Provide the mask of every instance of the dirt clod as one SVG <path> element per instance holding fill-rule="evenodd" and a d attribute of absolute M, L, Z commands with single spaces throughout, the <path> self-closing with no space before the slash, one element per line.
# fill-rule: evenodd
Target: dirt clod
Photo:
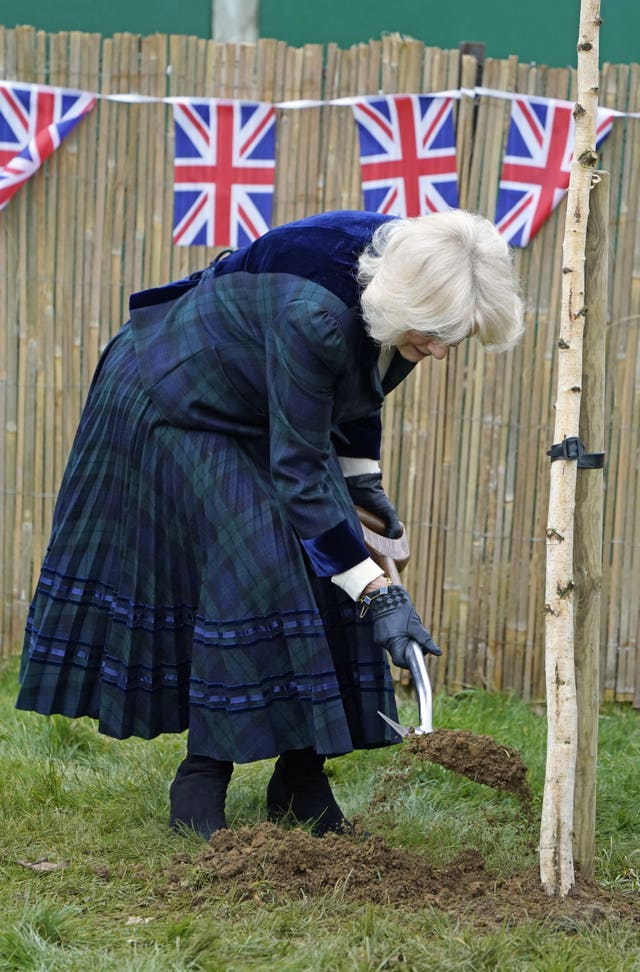
<path fill-rule="evenodd" d="M 437 729 L 431 733 L 422 735 L 410 734 L 406 739 L 404 746 L 413 757 L 441 765 L 476 782 L 516 795 L 527 808 L 531 802 L 531 791 L 526 778 L 527 770 L 519 752 L 515 749 L 498 743 L 489 735 L 479 735 L 466 730 Z"/>

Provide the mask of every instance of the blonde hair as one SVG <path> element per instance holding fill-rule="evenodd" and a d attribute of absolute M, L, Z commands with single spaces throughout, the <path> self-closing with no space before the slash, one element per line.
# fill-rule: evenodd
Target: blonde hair
<path fill-rule="evenodd" d="M 481 216 L 460 209 L 407 219 L 393 219 L 379 227 L 358 262 L 358 280 L 362 289 L 361 298 L 362 313 L 370 335 L 383 346 L 390 346 L 409 329 L 422 332 L 450 346 L 475 333 L 487 350 L 500 351 L 513 347 L 523 334 L 523 309 L 511 252 L 493 224 Z"/>

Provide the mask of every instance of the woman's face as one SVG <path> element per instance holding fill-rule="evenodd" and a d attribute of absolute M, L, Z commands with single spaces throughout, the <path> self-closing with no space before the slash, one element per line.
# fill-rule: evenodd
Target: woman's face
<path fill-rule="evenodd" d="M 399 337 L 395 346 L 402 357 L 411 362 L 418 362 L 430 356 L 438 360 L 442 360 L 447 357 L 449 350 L 449 345 L 445 344 L 433 337 L 426 335 L 414 330 L 409 330 Z"/>

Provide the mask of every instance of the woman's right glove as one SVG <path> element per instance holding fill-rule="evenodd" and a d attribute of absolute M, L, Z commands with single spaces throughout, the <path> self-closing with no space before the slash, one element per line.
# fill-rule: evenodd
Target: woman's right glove
<path fill-rule="evenodd" d="M 406 651 L 409 643 L 412 639 L 419 644 L 424 654 L 441 655 L 442 651 L 434 642 L 430 634 L 424 627 L 406 590 L 398 585 L 390 585 L 386 594 L 374 594 L 365 599 L 361 598 L 363 605 L 363 612 L 373 618 L 373 639 L 375 644 L 388 651 L 395 665 L 408 670 Z"/>

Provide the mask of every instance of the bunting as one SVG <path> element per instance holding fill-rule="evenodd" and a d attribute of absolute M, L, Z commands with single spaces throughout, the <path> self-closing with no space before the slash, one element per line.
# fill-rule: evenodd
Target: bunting
<path fill-rule="evenodd" d="M 264 233 L 271 227 L 275 169 L 276 109 L 301 109 L 327 104 L 351 106 L 358 133 L 364 209 L 399 216 L 414 216 L 458 207 L 458 194 L 454 106 L 460 95 L 503 98 L 511 100 L 510 124 L 500 176 L 495 217 L 496 226 L 511 246 L 525 247 L 552 213 L 568 189 L 575 131 L 572 103 L 544 97 L 533 97 L 479 87 L 426 95 L 410 94 L 342 98 L 324 102 L 301 101 L 270 103 L 216 99 L 154 98 L 132 93 L 104 95 L 29 83 L 0 81 L 0 211 L 100 98 L 127 103 L 163 101 L 173 106 L 175 135 L 173 240 L 177 245 L 243 246 Z M 617 117 L 640 118 L 640 114 L 598 108 L 596 148 L 601 146 Z"/>
<path fill-rule="evenodd" d="M 0 82 L 0 210 L 4 208 L 15 193 L 40 167 L 78 123 L 95 105 L 97 97 L 83 92 L 37 85 Z"/>

